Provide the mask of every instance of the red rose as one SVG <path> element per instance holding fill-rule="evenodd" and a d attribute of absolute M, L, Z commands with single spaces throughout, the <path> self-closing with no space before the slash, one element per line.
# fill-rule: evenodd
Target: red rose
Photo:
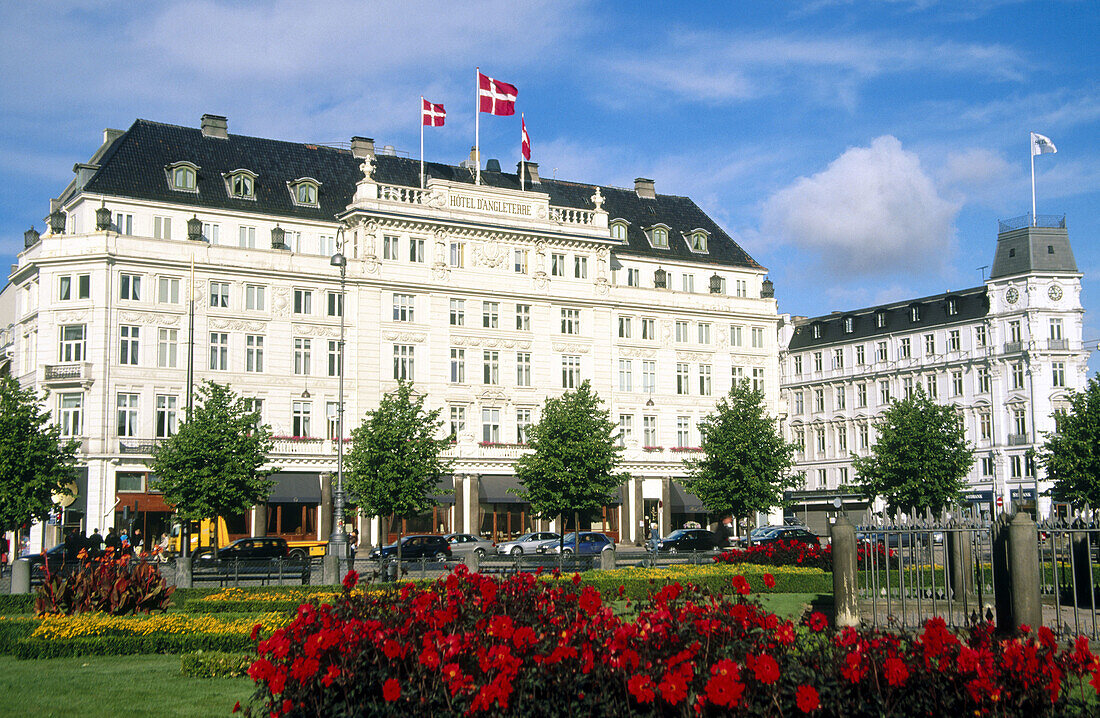
<path fill-rule="evenodd" d="M 343 586 L 346 591 L 350 591 L 357 585 L 359 578 L 358 572 L 350 569 L 343 579 Z"/>
<path fill-rule="evenodd" d="M 765 585 L 768 589 L 774 588 L 776 584 L 775 577 L 769 573 L 765 573 L 763 576 L 763 581 Z"/>
<path fill-rule="evenodd" d="M 647 704 L 652 703 L 656 695 L 654 683 L 650 677 L 645 675 L 634 675 L 628 682 L 628 689 L 632 696 L 640 703 Z"/>
<path fill-rule="evenodd" d="M 738 575 L 733 577 L 731 582 L 734 589 L 739 595 L 747 595 L 751 592 L 751 588 L 746 578 L 742 575 Z"/>
<path fill-rule="evenodd" d="M 602 605 L 602 600 L 599 591 L 591 586 L 586 586 L 582 592 L 579 602 L 579 608 L 590 616 L 595 614 Z"/>
<path fill-rule="evenodd" d="M 828 621 L 825 615 L 822 612 L 814 611 L 809 618 L 808 624 L 811 629 L 816 632 L 821 632 L 827 627 Z"/>
<path fill-rule="evenodd" d="M 401 695 L 401 690 L 399 682 L 394 678 L 390 678 L 383 684 L 383 697 L 388 702 L 396 701 Z"/>
<path fill-rule="evenodd" d="M 903 661 L 892 655 L 886 659 L 884 666 L 884 670 L 888 683 L 892 686 L 896 686 L 903 685 L 909 676 L 909 672 Z"/>
<path fill-rule="evenodd" d="M 757 680 L 767 685 L 775 683 L 780 678 L 780 670 L 777 662 L 773 656 L 765 654 L 760 656 L 754 656 L 750 653 L 746 661 L 746 665 L 753 671 Z"/>
<path fill-rule="evenodd" d="M 809 713 L 820 708 L 820 703 L 818 691 L 814 687 L 806 685 L 800 685 L 796 693 L 796 703 L 799 709 L 804 713 Z"/>

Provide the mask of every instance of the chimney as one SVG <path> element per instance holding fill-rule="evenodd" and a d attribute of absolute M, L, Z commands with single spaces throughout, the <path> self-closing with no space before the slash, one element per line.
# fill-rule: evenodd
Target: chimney
<path fill-rule="evenodd" d="M 523 162 L 517 163 L 517 176 L 522 172 L 526 172 L 525 183 L 531 185 L 536 185 L 540 184 L 540 180 L 538 172 L 538 163 L 527 161 Z"/>
<path fill-rule="evenodd" d="M 351 137 L 351 150 L 354 157 L 359 158 L 371 157 L 375 155 L 375 148 L 373 138 L 369 138 L 357 136 Z"/>
<path fill-rule="evenodd" d="M 486 161 L 485 170 L 487 172 L 494 172 L 499 173 L 501 170 L 500 164 L 498 159 L 489 159 Z"/>
<path fill-rule="evenodd" d="M 215 137 L 224 139 L 228 139 L 227 122 L 227 117 L 208 114 L 203 114 L 201 120 L 201 127 L 202 135 L 206 137 Z"/>
<path fill-rule="evenodd" d="M 640 177 L 635 179 L 635 190 L 637 195 L 642 198 L 655 199 L 655 183 L 653 179 L 641 178 Z"/>
<path fill-rule="evenodd" d="M 125 134 L 125 130 L 106 128 L 103 132 L 103 144 L 108 144 Z"/>

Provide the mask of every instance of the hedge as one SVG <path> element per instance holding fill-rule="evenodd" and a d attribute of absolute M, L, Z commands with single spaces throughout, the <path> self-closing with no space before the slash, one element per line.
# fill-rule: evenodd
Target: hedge
<path fill-rule="evenodd" d="M 150 634 L 137 636 L 84 636 L 65 640 L 51 639 L 25 638 L 15 641 L 8 653 L 22 659 L 58 658 L 91 655 L 116 655 L 181 653 L 204 650 L 243 652 L 254 646 L 249 636 L 217 634 Z"/>
<path fill-rule="evenodd" d="M 232 678 L 246 676 L 249 668 L 257 655 L 253 652 L 196 651 L 198 652 L 181 654 L 181 675 L 198 678 Z"/>
<path fill-rule="evenodd" d="M 606 597 L 613 598 L 619 594 L 619 587 L 623 586 L 623 596 L 635 601 L 644 600 L 665 586 L 674 583 L 694 584 L 719 594 L 733 594 L 732 580 L 735 575 L 745 576 L 754 593 L 832 593 L 832 575 L 817 569 L 789 567 L 769 567 L 754 565 L 707 565 L 703 566 L 673 566 L 645 569 L 635 568 L 581 573 L 581 584 L 595 587 Z M 774 587 L 766 587 L 763 576 L 770 573 L 776 581 Z M 562 579 L 572 576 L 563 574 Z"/>

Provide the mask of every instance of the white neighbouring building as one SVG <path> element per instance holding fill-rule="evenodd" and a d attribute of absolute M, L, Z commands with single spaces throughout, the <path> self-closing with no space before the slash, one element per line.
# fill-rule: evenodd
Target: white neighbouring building
<path fill-rule="evenodd" d="M 29 232 L 4 294 L 11 316 L 1 317 L 10 373 L 42 392 L 65 434 L 82 441 L 79 492 L 60 523 L 103 530 L 127 511 L 149 536 L 165 529 L 171 514 L 149 482 L 151 447 L 176 430 L 186 408 L 192 262 L 194 268 L 193 379 L 221 381 L 254 402 L 278 437 L 272 460 L 278 482 L 269 503 L 231 521 L 231 536 L 262 534 L 324 538 L 336 459 L 340 315 L 346 305 L 346 435 L 400 378 L 411 379 L 455 434 L 453 475 L 443 481 L 454 492 L 431 513 L 406 522 L 406 531 L 468 531 L 502 538 L 536 526 L 525 505 L 509 492 L 526 425 L 536 420 L 543 400 L 589 379 L 622 428 L 628 484 L 591 524 L 626 542 L 642 539 L 642 518 L 658 517 L 662 532 L 701 515 L 698 502 L 679 487 L 683 455 L 698 446 L 698 423 L 741 376 L 764 389 L 771 412 L 778 406 L 778 312 L 766 271 L 688 198 L 656 193 L 651 179 L 625 189 L 541 178 L 529 162 L 524 186 L 490 159 L 475 186 L 471 159 L 457 166 L 428 162 L 426 186 L 420 189 L 419 163 L 356 136 L 346 149 L 228 134 L 225 118 L 206 115 L 197 129 L 138 120 L 126 131 L 106 130 L 103 143 L 51 207 L 45 233 Z M 340 247 L 347 256 L 346 302 L 330 257 Z M 35 548 L 57 539 L 57 530 L 32 530 Z M 360 520 L 363 541 L 377 540 L 379 522 Z"/>
<path fill-rule="evenodd" d="M 1034 227 L 1030 216 L 1000 223 L 992 270 L 982 286 L 926 297 L 810 318 L 786 319 L 780 331 L 782 390 L 787 438 L 800 446 L 796 464 L 806 477 L 805 487 L 788 495 L 795 503 L 788 511 L 823 533 L 839 496 L 850 509 L 867 505 L 851 494 L 857 482 L 850 455 L 867 456 L 876 439 L 875 422 L 892 399 L 908 396 L 919 385 L 938 402 L 957 406 L 965 422 L 966 436 L 974 447 L 976 461 L 968 477 L 967 503 L 977 512 L 998 513 L 1013 507 L 1033 509 L 1039 488 L 1038 511 L 1050 511 L 1050 498 L 1041 496 L 1050 486 L 1029 456 L 1055 427 L 1055 412 L 1068 407 L 1067 392 L 1085 387 L 1088 355 L 1082 342 L 1081 280 L 1070 245 L 1064 217 L 1039 217 Z"/>

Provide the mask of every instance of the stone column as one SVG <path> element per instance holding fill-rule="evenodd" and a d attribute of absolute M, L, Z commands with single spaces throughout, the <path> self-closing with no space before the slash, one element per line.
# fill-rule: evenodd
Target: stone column
<path fill-rule="evenodd" d="M 266 536 L 267 514 L 267 503 L 262 503 L 254 506 L 251 511 L 252 517 L 252 537 L 262 537 Z"/>
<path fill-rule="evenodd" d="M 858 600 L 858 572 L 855 528 L 850 522 L 847 516 L 842 513 L 831 527 L 831 540 L 833 560 L 833 588 L 835 612 L 835 624 L 837 628 L 858 627 L 860 623 Z"/>
<path fill-rule="evenodd" d="M 31 593 L 30 573 L 30 561 L 24 558 L 16 560 L 12 565 L 10 592 L 12 594 L 27 594 Z"/>
<path fill-rule="evenodd" d="M 661 500 L 661 509 L 659 513 L 658 524 L 659 533 L 663 537 L 671 533 L 671 505 L 670 501 L 671 495 L 671 477 L 662 477 Z"/>
<path fill-rule="evenodd" d="M 320 509 L 319 513 L 318 530 L 319 540 L 327 540 L 332 533 L 333 525 L 333 503 L 332 482 L 333 476 L 329 471 L 320 473 L 321 490 Z"/>
<path fill-rule="evenodd" d="M 633 506 L 632 521 L 632 529 L 634 542 L 636 546 L 641 546 L 645 544 L 648 530 L 645 521 L 645 507 L 643 495 L 643 485 L 644 479 L 641 477 L 633 477 L 632 482 L 632 502 Z"/>
<path fill-rule="evenodd" d="M 973 576 L 974 572 L 973 549 L 970 531 L 945 531 L 947 546 L 947 559 L 949 563 L 953 597 L 954 601 L 961 601 L 964 597 L 974 593 L 974 585 Z"/>

